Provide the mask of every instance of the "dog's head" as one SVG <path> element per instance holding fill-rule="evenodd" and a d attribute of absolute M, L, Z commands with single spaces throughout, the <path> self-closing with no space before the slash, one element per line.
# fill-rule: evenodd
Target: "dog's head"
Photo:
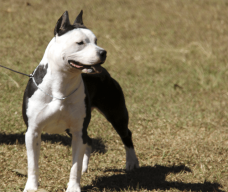
<path fill-rule="evenodd" d="M 58 62 L 59 67 L 64 67 L 72 71 L 72 69 L 77 70 L 81 70 L 82 73 L 99 73 L 102 71 L 102 67 L 100 65 L 104 63 L 106 59 L 107 52 L 102 48 L 97 45 L 97 39 L 93 32 L 85 27 L 83 23 L 82 16 L 83 12 L 81 11 L 77 17 L 72 25 L 69 20 L 68 12 L 66 11 L 58 20 L 54 30 L 55 40 L 54 51 L 51 47 L 51 53 L 55 52 L 55 54 L 61 61 L 61 63 Z"/>

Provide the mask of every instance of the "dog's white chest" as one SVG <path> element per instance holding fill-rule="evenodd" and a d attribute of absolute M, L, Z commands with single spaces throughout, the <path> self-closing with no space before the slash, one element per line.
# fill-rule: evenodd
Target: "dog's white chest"
<path fill-rule="evenodd" d="M 50 133 L 59 133 L 63 132 L 67 129 L 72 129 L 76 131 L 79 129 L 82 129 L 83 125 L 83 121 L 85 117 L 86 113 L 86 110 L 84 101 L 83 100 L 80 104 L 68 105 L 60 105 L 54 113 L 53 112 L 49 112 L 51 113 L 48 121 L 45 120 L 47 119 L 42 119 L 46 122 L 43 128 L 43 131 Z"/>
<path fill-rule="evenodd" d="M 83 124 L 86 113 L 85 95 L 84 91 L 84 87 L 83 85 L 78 88 L 78 91 L 69 97 L 64 100 L 52 99 L 47 95 L 43 95 L 45 94 L 38 89 L 29 100 L 28 105 L 28 109 L 27 114 L 29 118 L 29 125 L 34 128 L 38 127 L 44 131 L 48 133 L 63 133 L 66 129 L 70 129 L 73 131 L 79 131 L 83 128 Z"/>

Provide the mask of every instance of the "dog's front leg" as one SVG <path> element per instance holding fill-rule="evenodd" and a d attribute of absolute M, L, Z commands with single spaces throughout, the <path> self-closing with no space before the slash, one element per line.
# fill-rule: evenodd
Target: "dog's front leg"
<path fill-rule="evenodd" d="M 82 167 L 82 163 L 84 152 L 85 152 L 86 144 L 83 144 L 82 133 L 83 132 L 79 132 L 75 133 L 72 133 L 72 159 L 73 157 L 72 167 L 70 173 L 70 177 L 67 190 L 65 191 L 68 192 L 80 192 L 80 182 Z"/>
<path fill-rule="evenodd" d="M 28 129 L 25 136 L 26 147 L 27 151 L 28 169 L 28 177 L 27 182 L 25 187 L 24 192 L 26 192 L 29 190 L 37 190 L 38 188 L 38 175 L 39 177 L 38 163 L 40 151 L 41 139 L 41 133 L 36 131 L 34 131 L 29 128 Z"/>

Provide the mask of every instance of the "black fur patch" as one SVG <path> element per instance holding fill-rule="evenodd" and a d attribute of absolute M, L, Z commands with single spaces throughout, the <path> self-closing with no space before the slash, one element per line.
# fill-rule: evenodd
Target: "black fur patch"
<path fill-rule="evenodd" d="M 60 36 L 61 36 L 74 29 L 81 28 L 88 29 L 83 25 L 78 24 L 76 25 L 69 25 L 65 28 L 61 30 L 58 30 L 58 32 L 55 28 L 54 33 L 54 37 L 57 33 L 59 37 Z"/>
<path fill-rule="evenodd" d="M 98 74 L 82 74 L 85 85 L 88 89 L 89 96 L 91 104 L 91 106 L 96 108 L 101 111 L 109 122 L 110 122 L 121 138 L 125 146 L 129 148 L 134 148 L 131 135 L 131 131 L 128 128 L 128 122 L 129 118 L 128 113 L 126 106 L 123 92 L 120 86 L 117 81 L 112 78 L 105 68 L 103 68 L 102 72 Z"/>
<path fill-rule="evenodd" d="M 54 32 L 54 37 L 57 33 L 58 35 L 59 36 L 64 35 L 66 33 L 74 29 L 80 28 L 84 28 L 87 29 L 84 25 L 82 19 L 82 10 L 81 12 L 77 18 L 76 19 L 73 25 L 71 25 L 69 20 L 68 11 L 65 11 L 63 14 L 58 20 L 55 27 Z M 77 23 L 78 22 L 80 23 Z"/>
<path fill-rule="evenodd" d="M 24 121 L 28 129 L 28 118 L 26 114 L 27 109 L 28 105 L 28 101 L 29 99 L 34 93 L 38 88 L 37 88 L 32 79 L 33 78 L 30 78 L 27 84 L 24 94 L 23 98 L 22 111 Z M 41 82 L 42 84 L 43 79 L 47 72 L 48 66 L 48 64 L 45 65 L 39 65 L 34 75 L 35 82 L 36 82 L 38 86 Z"/>

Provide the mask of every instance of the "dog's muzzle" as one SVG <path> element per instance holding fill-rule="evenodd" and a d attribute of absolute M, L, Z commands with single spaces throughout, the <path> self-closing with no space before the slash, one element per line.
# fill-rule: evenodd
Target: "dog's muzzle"
<path fill-rule="evenodd" d="M 85 65 L 73 60 L 69 60 L 68 62 L 71 67 L 78 69 L 82 71 L 82 73 L 90 73 L 88 74 L 101 73 L 102 71 L 102 67 L 100 65 L 104 63 L 106 59 L 107 55 L 107 51 L 103 50 L 99 50 L 97 54 L 99 55 L 100 61 L 100 62 L 94 65 Z"/>

